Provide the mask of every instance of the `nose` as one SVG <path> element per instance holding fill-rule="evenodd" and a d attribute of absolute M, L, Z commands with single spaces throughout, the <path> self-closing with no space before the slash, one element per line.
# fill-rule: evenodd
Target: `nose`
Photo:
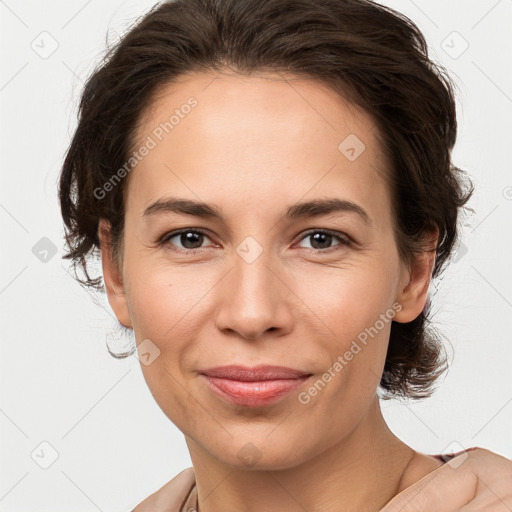
<path fill-rule="evenodd" d="M 292 330 L 292 322 L 293 300 L 297 301 L 285 280 L 282 271 L 279 271 L 279 264 L 271 261 L 271 257 L 264 251 L 255 261 L 247 261 L 237 254 L 234 258 L 234 266 L 222 281 L 222 286 L 219 291 L 221 296 L 220 305 L 217 310 L 216 327 L 226 334 L 234 333 L 248 340 L 258 340 L 265 337 L 266 333 L 275 333 L 271 336 L 280 336 Z"/>

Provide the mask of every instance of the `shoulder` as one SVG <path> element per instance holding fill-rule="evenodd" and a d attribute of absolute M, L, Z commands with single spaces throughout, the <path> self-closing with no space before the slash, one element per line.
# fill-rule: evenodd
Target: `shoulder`
<path fill-rule="evenodd" d="M 429 455 L 416 451 L 413 458 L 410 462 L 405 471 L 399 486 L 398 492 L 402 492 L 407 488 L 411 486 L 424 477 L 442 466 L 445 462 L 442 455 Z"/>
<path fill-rule="evenodd" d="M 178 474 L 166 484 L 135 507 L 132 512 L 179 512 L 183 504 L 193 488 L 195 484 L 195 476 L 192 466 L 182 471 Z"/>

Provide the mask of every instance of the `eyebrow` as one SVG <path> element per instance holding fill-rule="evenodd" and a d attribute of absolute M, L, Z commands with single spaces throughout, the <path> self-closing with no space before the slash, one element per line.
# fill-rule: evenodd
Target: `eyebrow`
<path fill-rule="evenodd" d="M 289 219 L 309 218 L 326 215 L 339 212 L 347 212 L 356 214 L 369 226 L 371 226 L 371 220 L 367 212 L 359 205 L 351 201 L 334 198 L 329 199 L 318 199 L 294 204 L 289 207 L 284 216 Z M 167 197 L 158 200 L 146 208 L 142 216 L 145 217 L 169 212 L 181 214 L 186 214 L 200 217 L 217 219 L 224 223 L 225 221 L 221 211 L 217 206 L 194 200 L 171 197 Z"/>

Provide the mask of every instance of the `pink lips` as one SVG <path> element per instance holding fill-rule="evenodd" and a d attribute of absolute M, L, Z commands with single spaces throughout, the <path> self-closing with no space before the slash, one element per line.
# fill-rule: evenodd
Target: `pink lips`
<path fill-rule="evenodd" d="M 238 405 L 255 407 L 269 404 L 274 402 L 286 395 L 299 386 L 311 375 L 301 371 L 289 368 L 276 366 L 260 366 L 252 368 L 240 366 L 233 365 L 207 369 L 199 372 L 204 375 L 211 390 L 222 397 Z"/>

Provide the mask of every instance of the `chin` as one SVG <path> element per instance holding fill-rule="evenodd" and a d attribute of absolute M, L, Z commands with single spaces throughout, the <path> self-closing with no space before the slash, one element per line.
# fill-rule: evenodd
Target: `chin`
<path fill-rule="evenodd" d="M 305 462 L 310 458 L 305 450 L 302 437 L 295 443 L 291 443 L 289 438 L 285 440 L 278 437 L 270 443 L 268 439 L 262 438 L 253 438 L 244 442 L 234 441 L 218 454 L 211 452 L 219 461 L 236 469 L 257 470 L 285 470 L 299 465 Z M 218 451 L 218 444 L 215 451 Z"/>

